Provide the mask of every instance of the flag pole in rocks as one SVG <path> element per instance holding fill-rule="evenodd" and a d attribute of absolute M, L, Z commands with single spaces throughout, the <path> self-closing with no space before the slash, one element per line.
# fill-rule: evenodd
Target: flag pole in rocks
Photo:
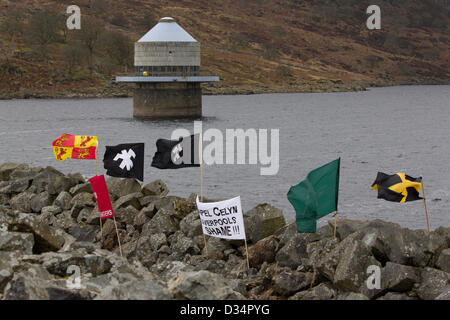
<path fill-rule="evenodd" d="M 378 191 L 378 198 L 393 202 L 403 203 L 422 199 L 419 195 L 422 187 L 423 196 L 427 225 L 427 232 L 430 233 L 428 215 L 425 194 L 423 188 L 423 177 L 415 178 L 401 172 L 390 175 L 379 171 L 371 189 Z"/>
<path fill-rule="evenodd" d="M 93 192 L 93 193 L 98 205 L 98 209 L 100 216 L 100 220 L 104 220 L 109 218 L 113 218 L 115 226 L 121 256 L 123 256 L 122 252 L 121 243 L 116 221 L 113 210 L 108 191 L 104 175 L 100 175 L 89 179 Z"/>
<path fill-rule="evenodd" d="M 202 226 L 203 234 L 208 236 L 231 240 L 245 240 L 245 245 L 247 260 L 247 266 L 249 269 L 249 263 L 247 243 L 244 222 L 241 204 L 241 200 L 239 196 L 231 199 L 217 202 L 200 202 L 197 195 L 196 202 Z"/>
<path fill-rule="evenodd" d="M 114 146 L 106 146 L 106 150 L 103 158 L 104 167 L 107 171 L 106 174 L 113 177 L 126 178 L 134 178 L 143 181 L 144 179 L 144 153 L 145 147 L 144 143 L 127 143 L 125 144 L 121 144 Z"/>

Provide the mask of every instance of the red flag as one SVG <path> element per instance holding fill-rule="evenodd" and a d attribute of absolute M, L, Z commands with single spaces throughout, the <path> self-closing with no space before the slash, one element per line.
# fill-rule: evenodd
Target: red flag
<path fill-rule="evenodd" d="M 100 214 L 100 218 L 103 220 L 114 217 L 113 209 L 111 203 L 104 175 L 99 175 L 101 176 L 96 176 L 90 179 L 89 180 L 91 184 L 92 189 L 98 205 L 98 210 Z"/>

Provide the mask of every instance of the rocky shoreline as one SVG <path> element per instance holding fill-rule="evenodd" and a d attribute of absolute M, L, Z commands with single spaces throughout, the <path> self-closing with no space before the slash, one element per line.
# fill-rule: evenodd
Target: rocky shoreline
<path fill-rule="evenodd" d="M 244 214 L 249 250 L 250 270 L 247 269 L 244 241 L 229 241 L 208 237 L 205 251 L 201 226 L 195 203 L 195 193 L 186 199 L 170 195 L 167 186 L 160 180 L 143 185 L 134 180 L 109 178 L 107 182 L 116 217 L 124 258 L 120 254 L 114 223 L 111 219 L 104 221 L 102 233 L 99 226 L 99 215 L 89 182 L 80 174 L 65 175 L 51 167 L 34 169 L 25 164 L 6 163 L 0 166 L 0 299 L 9 300 L 26 299 L 77 300 L 106 299 L 216 299 L 363 300 L 369 299 L 390 300 L 450 300 L 450 228 L 441 227 L 427 235 L 424 230 L 410 230 L 393 223 L 376 220 L 372 221 L 338 220 L 337 237 L 333 238 L 333 222 L 318 229 L 316 234 L 298 234 L 295 224 L 286 224 L 282 211 L 268 204 L 261 204 Z M 380 266 L 381 280 L 379 289 L 368 289 L 366 283 L 368 266 Z M 81 281 L 77 283 L 70 268 L 80 270 Z"/>

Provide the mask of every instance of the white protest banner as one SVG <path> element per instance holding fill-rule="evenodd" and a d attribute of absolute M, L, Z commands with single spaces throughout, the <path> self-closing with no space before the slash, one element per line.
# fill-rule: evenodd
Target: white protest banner
<path fill-rule="evenodd" d="M 241 201 L 239 196 L 231 199 L 217 202 L 204 203 L 200 202 L 197 195 L 196 201 L 202 225 L 203 233 L 206 235 L 226 239 L 246 239 L 243 217 L 241 205 Z"/>

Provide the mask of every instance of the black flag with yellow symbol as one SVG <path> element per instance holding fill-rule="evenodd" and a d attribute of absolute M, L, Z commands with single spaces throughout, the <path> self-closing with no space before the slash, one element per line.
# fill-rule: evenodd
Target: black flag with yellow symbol
<path fill-rule="evenodd" d="M 422 199 L 419 195 L 421 189 L 421 185 L 422 177 L 414 178 L 403 173 L 398 173 L 391 175 L 386 174 L 381 172 L 378 172 L 376 179 L 371 188 L 378 191 L 378 198 L 387 200 L 388 201 L 398 202 L 402 203 Z"/>

